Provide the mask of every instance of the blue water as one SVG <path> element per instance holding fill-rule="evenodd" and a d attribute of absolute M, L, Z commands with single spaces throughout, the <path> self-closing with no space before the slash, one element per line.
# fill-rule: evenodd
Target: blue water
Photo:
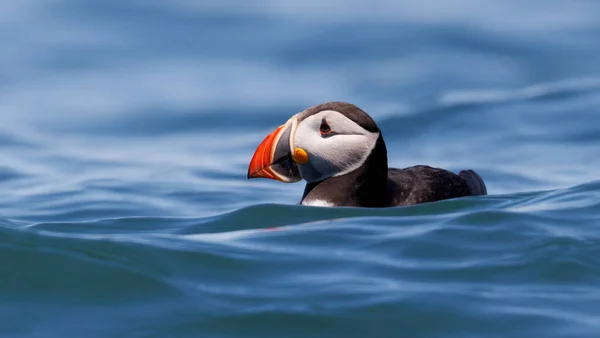
<path fill-rule="evenodd" d="M 567 0 L 526 1 L 458 0 L 453 2 L 364 0 L 316 2 L 260 1 L 54 0 L 0 1 L 0 337 L 589 337 L 599 337 L 600 327 L 600 8 L 600 2 Z M 297 206 L 304 185 L 245 179 L 247 166 L 256 146 L 268 132 L 308 106 L 334 100 L 350 101 L 371 114 L 383 131 L 392 167 L 426 164 L 454 170 L 473 168 L 485 178 L 490 195 L 391 209 L 314 208 Z"/>

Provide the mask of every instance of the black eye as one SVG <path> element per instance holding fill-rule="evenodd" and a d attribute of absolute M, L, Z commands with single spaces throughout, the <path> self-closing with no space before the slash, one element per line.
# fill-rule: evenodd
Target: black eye
<path fill-rule="evenodd" d="M 320 126 L 320 133 L 323 134 L 327 134 L 331 133 L 331 129 L 329 125 L 327 123 L 325 119 L 323 119 Z"/>

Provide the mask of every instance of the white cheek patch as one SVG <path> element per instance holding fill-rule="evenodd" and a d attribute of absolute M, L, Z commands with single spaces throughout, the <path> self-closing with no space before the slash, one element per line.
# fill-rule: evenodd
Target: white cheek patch
<path fill-rule="evenodd" d="M 362 166 L 375 146 L 380 133 L 369 132 L 339 112 L 331 111 L 322 111 L 305 119 L 299 123 L 295 135 L 295 146 L 302 148 L 308 152 L 309 160 L 306 164 L 299 165 L 300 172 L 304 179 L 309 182 L 318 181 L 328 177 L 344 175 Z M 319 131 L 321 122 L 324 118 L 333 132 L 332 136 L 323 137 Z"/>

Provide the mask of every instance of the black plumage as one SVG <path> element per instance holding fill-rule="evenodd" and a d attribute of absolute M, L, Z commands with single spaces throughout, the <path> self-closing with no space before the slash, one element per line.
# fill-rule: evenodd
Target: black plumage
<path fill-rule="evenodd" d="M 409 205 L 461 197 L 487 194 L 486 186 L 480 176 L 472 170 L 464 170 L 456 174 L 444 169 L 421 165 L 401 169 L 388 167 L 387 149 L 381 132 L 369 115 L 354 105 L 343 102 L 331 102 L 308 109 L 302 114 L 301 119 L 324 110 L 334 110 L 343 114 L 367 130 L 373 132 L 379 132 L 379 137 L 374 148 L 363 165 L 357 169 L 345 175 L 330 177 L 318 182 L 307 183 L 302 199 L 301 204 L 311 204 L 310 201 L 324 201 L 339 206 L 374 207 L 385 207 Z"/>

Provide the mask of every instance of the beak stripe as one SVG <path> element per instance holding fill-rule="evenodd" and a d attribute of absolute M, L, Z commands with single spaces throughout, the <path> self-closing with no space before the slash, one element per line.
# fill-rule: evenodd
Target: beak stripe
<path fill-rule="evenodd" d="M 276 175 L 272 171 L 269 167 L 272 162 L 273 156 L 275 150 L 274 146 L 279 138 L 281 131 L 285 125 L 279 127 L 273 132 L 266 137 L 257 149 L 249 167 L 248 174 L 248 178 L 257 177 L 261 177 L 273 179 L 277 179 Z"/>

